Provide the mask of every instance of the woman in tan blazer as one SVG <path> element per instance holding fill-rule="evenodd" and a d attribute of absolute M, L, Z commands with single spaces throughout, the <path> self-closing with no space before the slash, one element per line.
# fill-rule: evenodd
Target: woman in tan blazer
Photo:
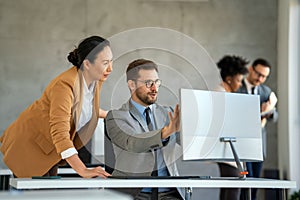
<path fill-rule="evenodd" d="M 109 42 L 105 39 L 98 36 L 92 36 L 83 40 L 75 50 L 68 55 L 68 59 L 74 66 L 61 74 L 49 83 L 40 99 L 37 100 L 24 111 L 20 115 L 4 132 L 0 139 L 4 162 L 14 174 L 17 177 L 24 177 L 57 175 L 57 166 L 65 161 L 81 176 L 88 178 L 97 176 L 104 177 L 110 176 L 101 167 L 87 168 L 79 157 L 77 151 L 89 141 L 93 134 L 97 124 L 98 118 L 106 116 L 106 111 L 101 110 L 99 106 L 99 101 L 100 91 L 102 84 L 108 77 L 112 70 L 112 54 Z"/>

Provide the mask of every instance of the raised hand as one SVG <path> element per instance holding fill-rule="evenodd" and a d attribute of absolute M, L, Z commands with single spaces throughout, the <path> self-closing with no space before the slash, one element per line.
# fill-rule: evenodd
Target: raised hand
<path fill-rule="evenodd" d="M 162 137 L 163 139 L 168 137 L 172 134 L 178 131 L 179 131 L 180 127 L 180 111 L 178 103 L 175 108 L 173 116 L 171 112 L 168 113 L 169 119 L 170 122 L 169 122 L 168 126 L 165 126 L 162 130 Z"/>

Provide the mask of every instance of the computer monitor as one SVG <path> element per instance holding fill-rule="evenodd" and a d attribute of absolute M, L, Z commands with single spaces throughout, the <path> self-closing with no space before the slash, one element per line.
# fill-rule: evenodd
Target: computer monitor
<path fill-rule="evenodd" d="M 260 118 L 259 96 L 255 95 L 210 91 L 187 89 L 180 89 L 180 103 L 181 125 L 181 143 L 183 150 L 183 160 L 202 160 L 225 161 L 234 161 L 233 152 L 229 143 L 224 141 L 220 138 L 233 138 L 233 144 L 240 161 L 262 161 L 263 157 L 262 138 Z"/>

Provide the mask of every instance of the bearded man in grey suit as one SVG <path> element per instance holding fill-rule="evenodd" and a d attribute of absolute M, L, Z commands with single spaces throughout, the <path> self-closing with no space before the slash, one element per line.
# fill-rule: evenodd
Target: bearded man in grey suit
<path fill-rule="evenodd" d="M 171 107 L 164 107 L 156 103 L 158 92 L 161 82 L 158 75 L 158 68 L 156 64 L 149 60 L 139 59 L 129 63 L 126 73 L 128 86 L 132 97 L 118 110 L 113 110 L 109 112 L 106 118 L 106 128 L 107 134 L 113 145 L 115 157 L 115 168 L 112 174 L 114 176 L 150 176 L 156 173 L 156 176 L 179 176 L 175 161 L 180 157 L 181 151 L 177 136 L 180 126 L 179 108 L 177 104 L 173 114 Z M 186 199 L 190 195 L 186 195 L 183 188 L 160 188 L 155 192 L 159 199 Z M 126 192 L 131 194 L 136 199 L 153 199 L 155 188 L 139 188 L 135 189 L 126 190 Z"/>

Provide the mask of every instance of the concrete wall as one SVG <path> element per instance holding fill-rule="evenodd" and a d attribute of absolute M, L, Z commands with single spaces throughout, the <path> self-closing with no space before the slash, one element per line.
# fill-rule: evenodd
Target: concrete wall
<path fill-rule="evenodd" d="M 81 39 L 93 34 L 111 37 L 123 31 L 136 28 L 147 27 L 160 27 L 172 29 L 183 33 L 194 39 L 206 49 L 214 61 L 219 60 L 224 54 L 234 54 L 242 56 L 252 61 L 258 57 L 266 58 L 272 63 L 273 67 L 270 78 L 266 81 L 275 92 L 277 88 L 277 45 L 277 0 L 225 0 L 211 0 L 190 2 L 186 1 L 138 0 L 52 0 L 45 1 L 34 0 L 0 0 L 0 90 L 1 94 L 0 101 L 0 135 L 4 130 L 15 119 L 23 109 L 40 96 L 43 90 L 52 78 L 71 66 L 66 60 L 66 56 Z M 265 163 L 265 168 L 277 168 L 277 139 L 277 129 L 276 124 L 268 124 L 268 156 Z M 207 171 L 207 165 L 198 163 L 189 165 L 183 168 L 202 168 Z M 114 73 L 120 73 L 128 63 L 114 65 Z M 217 192 L 206 190 L 212 197 L 208 199 L 217 199 Z M 214 164 L 207 172 L 217 174 L 217 168 Z M 109 109 L 108 101 L 103 94 L 103 107 Z M 108 81 L 104 87 L 113 88 L 115 83 Z M 168 81 L 172 81 L 172 77 L 165 77 Z"/>

